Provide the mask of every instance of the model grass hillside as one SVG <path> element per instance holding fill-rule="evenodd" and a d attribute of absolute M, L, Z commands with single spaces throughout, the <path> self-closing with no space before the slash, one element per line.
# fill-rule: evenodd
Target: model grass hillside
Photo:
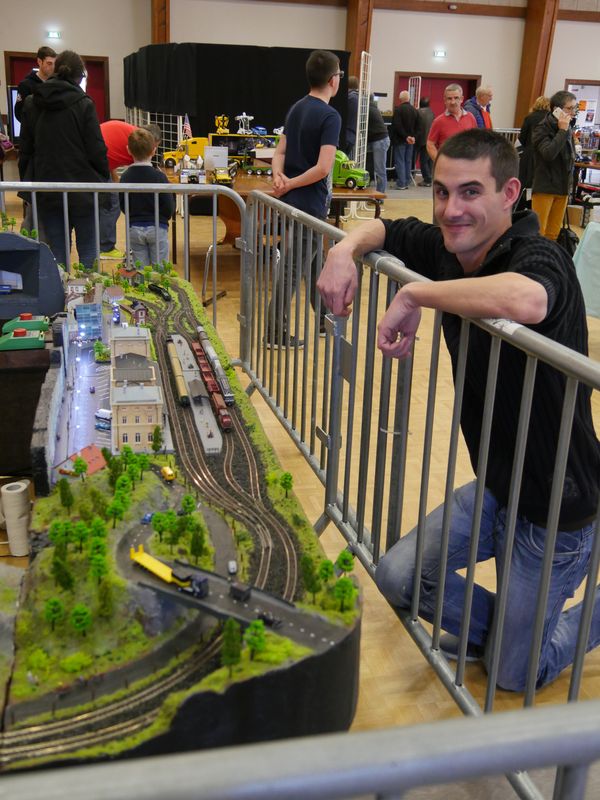
<path fill-rule="evenodd" d="M 72 476 L 61 478 L 50 496 L 36 501 L 31 524 L 35 554 L 27 574 L 16 622 L 14 662 L 5 668 L 11 680 L 5 713 L 9 729 L 26 731 L 31 724 L 58 723 L 101 712 L 106 717 L 112 707 L 126 708 L 127 725 L 99 722 L 99 735 L 86 730 L 72 747 L 54 748 L 51 756 L 30 748 L 25 757 L 10 759 L 9 769 L 60 760 L 91 759 L 129 752 L 166 752 L 183 747 L 178 737 L 190 714 L 217 713 L 226 722 L 212 739 L 206 730 L 195 731 L 195 746 L 210 746 L 240 739 L 239 726 L 251 740 L 306 733 L 309 727 L 292 728 L 300 712 L 291 709 L 292 729 L 281 712 L 274 716 L 275 728 L 262 731 L 239 717 L 239 692 L 276 697 L 291 691 L 301 704 L 304 685 L 313 688 L 322 678 L 335 683 L 335 671 L 320 662 L 342 657 L 345 671 L 356 659 L 359 636 L 352 636 L 351 657 L 344 650 L 349 631 L 358 631 L 357 586 L 349 576 L 354 562 L 345 550 L 334 564 L 325 558 L 317 538 L 293 492 L 293 476 L 281 469 L 253 408 L 189 283 L 173 278 L 166 264 L 160 284 L 171 300 L 152 294 L 150 306 L 171 313 L 168 324 L 174 333 L 181 332 L 181 319 L 192 337 L 199 321 L 210 337 L 233 390 L 236 412 L 257 456 L 263 489 L 261 501 L 283 522 L 295 541 L 297 576 L 294 603 L 278 600 L 283 611 L 263 611 L 252 620 L 253 608 L 271 595 L 253 589 L 262 540 L 231 509 L 219 505 L 188 479 L 177 454 L 159 455 L 162 441 L 155 441 L 154 453 L 135 453 L 125 444 L 118 455 L 102 450 L 107 466 L 90 476 L 76 458 Z M 355 703 L 353 678 L 349 678 L 342 711 L 328 711 L 326 699 L 310 700 L 328 719 L 317 730 L 333 730 L 349 724 Z M 198 610 L 187 575 L 213 575 L 225 588 L 210 592 L 217 614 Z M 238 605 L 245 617 L 239 621 L 219 611 L 218 592 L 226 594 L 232 580 L 246 582 L 251 599 Z M 223 539 L 235 550 L 235 577 L 215 568 Z M 146 552 L 157 566 L 148 573 L 135 562 L 134 553 Z M 291 638 L 287 634 L 286 608 L 301 617 Z M 152 695 L 153 711 L 136 712 L 137 697 Z M 127 287 L 126 300 L 149 299 L 147 289 Z M 158 280 L 159 272 L 144 270 L 145 280 Z M 164 481 L 165 466 L 174 472 L 174 481 Z M 114 735 L 103 733 L 102 725 L 118 730 Z M 106 277 L 87 274 L 91 283 Z M 214 702 L 223 703 L 222 711 L 215 712 Z M 156 578 L 168 574 L 166 586 Z M 286 687 L 288 673 L 295 688 Z M 332 687 L 322 688 L 328 697 Z"/>

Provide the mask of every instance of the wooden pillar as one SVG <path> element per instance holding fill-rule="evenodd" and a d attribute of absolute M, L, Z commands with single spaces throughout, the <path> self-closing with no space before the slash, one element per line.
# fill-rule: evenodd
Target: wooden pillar
<path fill-rule="evenodd" d="M 358 76 L 358 71 L 360 67 L 360 57 L 363 50 L 368 51 L 370 46 L 371 29 L 374 0 L 347 0 L 346 48 L 351 54 L 349 62 L 349 73 Z"/>
<path fill-rule="evenodd" d="M 534 100 L 543 93 L 547 76 L 549 60 L 551 55 L 555 28 L 559 7 L 559 0 L 528 0 L 522 52 L 519 82 L 515 111 L 515 127 L 520 127 Z"/>
<path fill-rule="evenodd" d="M 170 0 L 152 0 L 152 18 L 151 43 L 154 44 L 168 43 L 170 40 Z"/>

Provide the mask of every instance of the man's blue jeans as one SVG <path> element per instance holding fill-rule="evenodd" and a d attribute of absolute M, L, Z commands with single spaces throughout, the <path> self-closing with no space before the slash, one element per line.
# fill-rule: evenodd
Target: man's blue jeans
<path fill-rule="evenodd" d="M 401 188 L 408 187 L 411 182 L 412 154 L 414 145 L 405 143 L 406 144 L 396 144 L 394 147 L 394 157 L 396 176 L 396 182 L 397 188 Z"/>
<path fill-rule="evenodd" d="M 111 193 L 107 196 L 111 199 L 100 204 L 99 211 L 100 247 L 100 251 L 103 253 L 109 252 L 115 249 L 117 236 L 116 231 L 116 226 L 118 218 L 121 212 L 118 193 Z"/>
<path fill-rule="evenodd" d="M 506 612 L 501 648 L 497 683 L 501 688 L 522 692 L 526 685 L 529 655 L 534 625 L 546 530 L 522 518 L 517 520 L 511 563 Z M 538 688 L 550 682 L 573 661 L 581 613 L 581 603 L 563 612 L 564 605 L 586 576 L 592 544 L 594 525 L 590 524 L 580 531 L 558 531 L 553 562 L 537 679 Z M 452 503 L 442 628 L 455 635 L 459 635 L 466 580 L 458 571 L 467 566 L 475 495 L 475 481 L 454 491 Z M 401 539 L 381 560 L 376 571 L 376 583 L 389 602 L 402 608 L 410 608 L 413 588 L 415 552 L 417 537 L 416 528 Z M 427 621 L 433 620 L 438 585 L 443 504 L 426 517 L 419 613 Z M 505 539 L 505 510 L 486 488 L 484 497 L 477 562 L 495 558 L 497 578 L 499 583 Z M 484 646 L 493 618 L 495 594 L 475 584 L 468 641 L 472 644 Z M 600 591 L 597 592 L 587 650 L 594 649 L 600 642 Z"/>
<path fill-rule="evenodd" d="M 387 188 L 387 179 L 386 158 L 390 143 L 390 139 L 386 136 L 385 138 L 372 142 L 368 144 L 368 150 L 372 151 L 373 155 L 373 167 L 377 191 L 385 192 Z"/>
<path fill-rule="evenodd" d="M 69 215 L 69 235 L 68 246 L 70 251 L 71 243 L 71 232 L 75 229 L 77 250 L 79 262 L 83 264 L 85 268 L 91 269 L 97 256 L 95 237 L 95 223 L 93 211 L 77 217 L 74 213 Z M 39 209 L 39 214 L 45 233 L 45 239 L 50 247 L 57 262 L 66 266 L 66 260 L 67 244 L 65 240 L 64 223 L 64 217 L 62 209 Z"/>

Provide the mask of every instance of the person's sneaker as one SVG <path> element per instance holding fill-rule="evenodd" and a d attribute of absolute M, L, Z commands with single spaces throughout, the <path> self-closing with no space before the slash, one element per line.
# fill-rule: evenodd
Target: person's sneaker
<path fill-rule="evenodd" d="M 458 636 L 447 633 L 440 635 L 439 645 L 440 650 L 448 660 L 458 660 L 459 646 L 460 641 Z M 472 662 L 482 660 L 484 653 L 484 647 L 470 643 L 467 645 L 466 662 Z"/>
<path fill-rule="evenodd" d="M 422 181 L 418 183 L 418 186 L 423 187 L 431 187 L 432 183 L 428 181 Z"/>
<path fill-rule="evenodd" d="M 113 259 L 117 260 L 125 258 L 125 253 L 117 248 L 112 249 L 112 250 L 104 252 L 100 252 L 100 258 L 109 259 Z"/>

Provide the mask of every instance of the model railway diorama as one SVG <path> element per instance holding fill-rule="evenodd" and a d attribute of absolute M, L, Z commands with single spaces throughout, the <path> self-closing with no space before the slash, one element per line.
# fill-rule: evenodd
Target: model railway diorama
<path fill-rule="evenodd" d="M 111 300 L 102 298 L 107 275 L 85 274 L 87 296 L 71 308 L 45 317 L 47 330 L 32 328 L 43 341 L 48 360 L 30 433 L 30 465 L 12 478 L 30 478 L 36 494 L 29 526 L 30 558 L 28 568 L 2 567 L 9 576 L 0 607 L 2 720 L 0 771 L 217 746 L 346 729 L 353 719 L 357 696 L 360 612 L 351 554 L 343 550 L 335 564 L 328 560 L 292 491 L 293 477 L 279 466 L 233 368 L 190 285 L 169 272 L 168 265 L 151 276 L 161 292 L 125 285 L 116 322 Z M 2 370 L 11 368 L 16 390 L 35 352 L 14 349 Z M 17 319 L 10 329 L 31 331 L 32 322 Z M 99 304 L 100 320 L 85 307 L 91 300 Z"/>

